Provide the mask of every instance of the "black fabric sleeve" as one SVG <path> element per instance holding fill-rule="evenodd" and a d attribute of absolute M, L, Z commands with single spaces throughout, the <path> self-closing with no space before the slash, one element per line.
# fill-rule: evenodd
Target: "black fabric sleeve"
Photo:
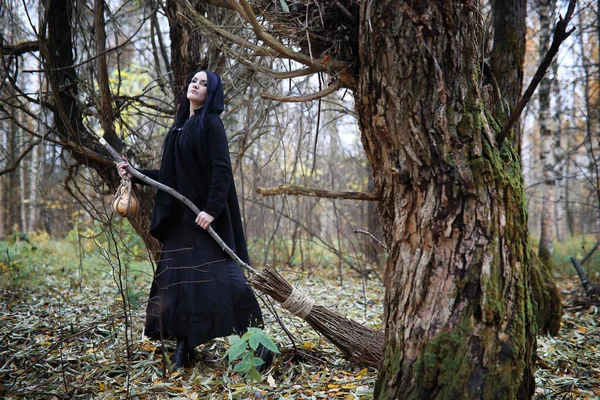
<path fill-rule="evenodd" d="M 138 171 L 152 179 L 156 181 L 158 181 L 159 174 L 159 170 L 157 169 L 138 169 Z M 142 181 L 135 177 L 133 177 L 131 181 L 133 183 L 145 185 L 147 185 L 148 184 L 143 181 Z"/>
<path fill-rule="evenodd" d="M 217 218 L 227 203 L 227 197 L 232 178 L 232 172 L 227 137 L 223 125 L 218 116 L 208 115 L 206 123 L 206 133 L 208 136 L 208 160 L 212 171 L 210 187 L 208 193 L 207 202 L 204 211 L 213 217 Z"/>

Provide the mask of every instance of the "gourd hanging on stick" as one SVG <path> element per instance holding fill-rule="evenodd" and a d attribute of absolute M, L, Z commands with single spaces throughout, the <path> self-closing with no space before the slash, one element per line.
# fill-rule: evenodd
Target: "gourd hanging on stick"
<path fill-rule="evenodd" d="M 383 357 L 383 346 L 384 336 L 382 331 L 376 331 L 336 313 L 325 306 L 315 305 L 313 300 L 302 291 L 288 283 L 273 267 L 268 266 L 261 271 L 256 270 L 241 260 L 225 243 L 210 226 L 206 230 L 211 236 L 232 259 L 239 266 L 254 275 L 248 280 L 254 287 L 280 303 L 282 307 L 308 322 L 316 331 L 324 336 L 343 353 L 345 357 L 356 362 L 374 367 L 378 367 Z M 155 181 L 129 166 L 126 170 L 139 180 L 168 193 L 188 206 L 196 215 L 200 213 L 198 207 L 187 198 L 168 186 Z M 121 162 L 123 158 L 101 137 L 100 142 L 108 151 L 116 162 Z"/>
<path fill-rule="evenodd" d="M 112 208 L 114 212 L 124 217 L 132 216 L 137 212 L 139 203 L 133 191 L 131 182 L 129 178 L 123 177 L 121 183 L 115 194 L 112 204 Z"/>

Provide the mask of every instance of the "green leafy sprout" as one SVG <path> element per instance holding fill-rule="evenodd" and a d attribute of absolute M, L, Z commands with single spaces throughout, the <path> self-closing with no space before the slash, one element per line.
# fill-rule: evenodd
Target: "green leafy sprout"
<path fill-rule="evenodd" d="M 236 364 L 232 371 L 246 376 L 248 380 L 259 382 L 262 376 L 257 367 L 263 365 L 264 361 L 259 357 L 255 356 L 255 352 L 260 344 L 274 353 L 279 353 L 279 352 L 274 342 L 262 329 L 250 327 L 246 333 L 242 336 L 234 335 L 229 336 L 228 339 L 230 346 L 226 354 L 230 365 Z"/>

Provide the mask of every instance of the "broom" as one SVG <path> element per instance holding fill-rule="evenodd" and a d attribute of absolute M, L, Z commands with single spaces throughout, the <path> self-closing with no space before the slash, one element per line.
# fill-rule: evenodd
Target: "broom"
<path fill-rule="evenodd" d="M 383 333 L 379 331 L 374 331 L 323 306 L 314 304 L 314 301 L 301 290 L 291 285 L 271 266 L 267 266 L 260 272 L 244 262 L 232 251 L 213 229 L 210 225 L 206 231 L 234 261 L 238 266 L 253 274 L 249 279 L 252 286 L 279 302 L 282 307 L 308 322 L 311 327 L 324 336 L 343 353 L 346 358 L 369 366 L 378 367 L 383 355 Z M 168 193 L 185 204 L 197 215 L 201 212 L 190 200 L 173 189 L 146 176 L 133 168 L 127 168 L 128 172 L 138 179 L 158 189 Z M 99 138 L 100 142 L 117 162 L 123 161 L 122 157 L 108 144 L 104 138 Z"/>

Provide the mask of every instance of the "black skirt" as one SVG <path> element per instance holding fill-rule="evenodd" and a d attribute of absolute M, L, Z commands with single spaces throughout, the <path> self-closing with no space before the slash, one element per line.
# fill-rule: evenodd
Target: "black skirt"
<path fill-rule="evenodd" d="M 212 237 L 202 228 L 183 222 L 173 225 L 164 238 L 161 255 L 151 287 L 146 315 L 145 334 L 154 339 L 165 339 L 169 338 L 186 339 L 192 347 L 205 343 L 216 337 L 221 337 L 233 334 L 243 334 L 249 326 L 262 327 L 262 314 L 255 296 L 240 268 L 222 250 Z"/>

